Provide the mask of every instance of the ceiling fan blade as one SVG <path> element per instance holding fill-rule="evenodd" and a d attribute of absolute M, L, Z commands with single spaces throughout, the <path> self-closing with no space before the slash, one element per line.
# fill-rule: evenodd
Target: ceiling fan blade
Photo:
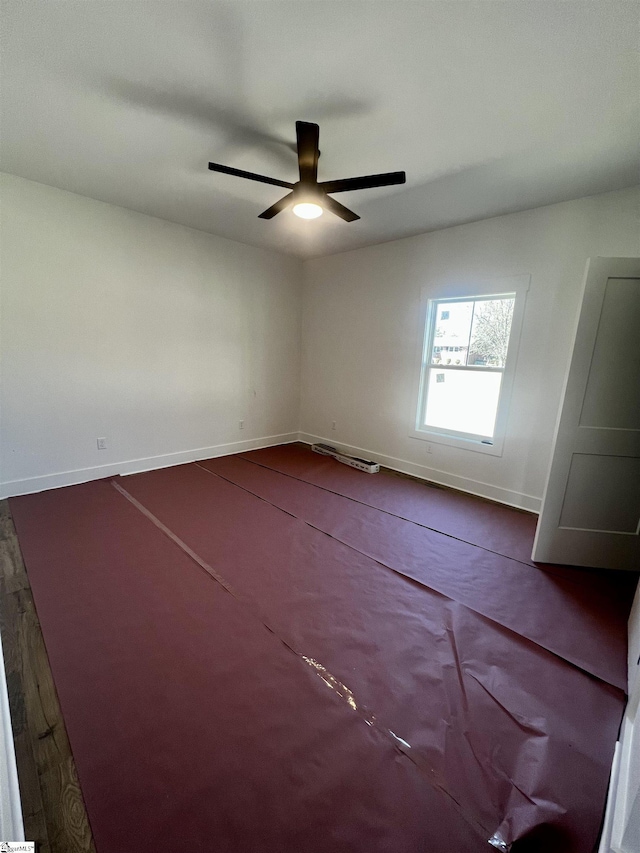
<path fill-rule="evenodd" d="M 328 196 L 326 196 L 322 201 L 322 206 L 327 210 L 333 213 L 348 222 L 359 220 L 361 217 L 338 202 Z"/>
<path fill-rule="evenodd" d="M 403 171 L 395 172 L 330 181 L 318 184 L 326 193 L 332 193 L 393 185 L 402 184 L 406 183 L 406 173 Z"/>
<path fill-rule="evenodd" d="M 300 179 L 303 182 L 307 182 L 315 184 L 317 180 L 317 171 L 319 152 L 318 148 L 319 134 L 319 126 L 313 123 L 298 121 L 296 123 L 296 130 Z"/>
<path fill-rule="evenodd" d="M 208 166 L 209 170 L 215 171 L 256 181 L 291 189 L 295 186 L 291 183 L 250 172 L 241 170 L 215 163 L 210 162 Z"/>
<path fill-rule="evenodd" d="M 293 197 L 293 193 L 289 193 L 269 208 L 260 214 L 258 218 L 269 219 L 273 218 L 277 214 L 285 209 L 292 201 Z"/>

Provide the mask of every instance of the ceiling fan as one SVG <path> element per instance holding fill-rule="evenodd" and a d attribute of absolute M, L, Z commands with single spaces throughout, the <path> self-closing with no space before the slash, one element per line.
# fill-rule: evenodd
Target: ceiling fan
<path fill-rule="evenodd" d="M 319 127 L 316 123 L 296 121 L 297 148 L 300 179 L 296 184 L 215 163 L 209 162 L 210 170 L 290 189 L 289 193 L 259 215 L 259 218 L 270 219 L 293 204 L 293 212 L 301 218 L 312 219 L 319 216 L 326 210 L 349 222 L 360 219 L 358 215 L 330 197 L 332 193 L 400 184 L 406 183 L 406 173 L 402 171 L 322 182 L 317 182 Z"/>

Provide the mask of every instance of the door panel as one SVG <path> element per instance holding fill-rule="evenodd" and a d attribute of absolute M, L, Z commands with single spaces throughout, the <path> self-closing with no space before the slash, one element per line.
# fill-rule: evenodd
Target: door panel
<path fill-rule="evenodd" d="M 595 346 L 591 362 L 580 421 L 580 426 L 640 430 L 640 346 L 637 341 L 640 330 L 640 289 L 636 279 L 611 279 L 607 281 Z M 624 394 L 625 387 L 636 390 L 635 394 Z"/>
<path fill-rule="evenodd" d="M 640 458 L 575 453 L 572 458 L 560 519 L 560 526 L 569 529 L 637 534 L 640 515 Z M 593 500 L 594 491 L 598 496 L 598 501 Z M 624 500 L 617 499 L 622 493 Z"/>

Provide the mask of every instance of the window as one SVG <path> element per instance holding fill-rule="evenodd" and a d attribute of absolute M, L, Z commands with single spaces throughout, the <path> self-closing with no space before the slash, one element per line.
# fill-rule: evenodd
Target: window
<path fill-rule="evenodd" d="M 511 283 L 513 290 L 489 292 L 486 282 L 474 295 L 455 295 L 429 299 L 427 305 L 424 342 L 421 363 L 415 437 L 497 455 L 501 455 L 526 292 L 530 277 L 523 276 L 507 281 L 494 282 L 493 286 Z"/>

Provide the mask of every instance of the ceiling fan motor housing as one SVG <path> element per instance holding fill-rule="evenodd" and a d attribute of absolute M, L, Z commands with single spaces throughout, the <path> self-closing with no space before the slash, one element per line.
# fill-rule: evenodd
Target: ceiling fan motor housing
<path fill-rule="evenodd" d="M 326 193 L 316 184 L 307 183 L 303 181 L 299 181 L 294 186 L 292 204 L 305 203 L 310 203 L 322 205 L 326 199 Z"/>

